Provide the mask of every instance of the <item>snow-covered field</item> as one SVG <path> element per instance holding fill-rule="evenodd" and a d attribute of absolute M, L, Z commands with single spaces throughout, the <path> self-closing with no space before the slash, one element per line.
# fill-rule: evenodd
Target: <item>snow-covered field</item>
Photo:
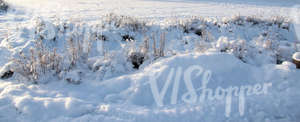
<path fill-rule="evenodd" d="M 8 12 L 0 13 L 0 122 L 73 121 L 84 122 L 88 121 L 113 122 L 227 122 L 300 122 L 300 71 L 295 64 L 300 63 L 299 56 L 300 46 L 298 34 L 299 29 L 295 22 L 300 9 L 295 9 L 296 5 L 300 5 L 300 1 L 295 0 L 168 0 L 6 0 L 10 8 Z"/>

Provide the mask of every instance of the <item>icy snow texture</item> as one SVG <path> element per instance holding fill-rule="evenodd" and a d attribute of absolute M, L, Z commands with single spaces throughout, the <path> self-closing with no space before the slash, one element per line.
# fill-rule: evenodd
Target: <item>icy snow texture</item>
<path fill-rule="evenodd" d="M 295 122 L 299 120 L 299 106 L 298 102 L 300 97 L 298 90 L 300 86 L 298 75 L 300 71 L 285 65 L 266 65 L 262 67 L 255 67 L 244 63 L 230 54 L 214 53 L 208 53 L 204 54 L 187 54 L 175 56 L 157 61 L 151 65 L 146 67 L 142 70 L 132 74 L 125 75 L 101 82 L 91 80 L 78 85 L 72 85 L 57 81 L 51 82 L 48 84 L 33 85 L 8 81 L 2 81 L 0 86 L 1 92 L 0 97 L 1 121 L 98 121 L 188 121 L 202 122 L 221 121 L 282 121 Z M 156 107 L 148 82 L 150 72 L 158 73 L 163 72 L 157 83 L 162 87 L 171 68 L 176 67 L 181 67 L 184 69 L 192 65 L 199 65 L 208 70 L 212 71 L 213 75 L 208 87 L 213 88 L 220 86 L 224 87 L 229 86 L 252 85 L 258 83 L 271 82 L 273 83 L 267 95 L 253 96 L 246 97 L 246 105 L 245 116 L 240 116 L 237 108 L 238 103 L 235 97 L 233 100 L 231 117 L 227 119 L 224 115 L 224 101 L 211 101 L 207 100 L 203 106 L 186 104 L 179 100 L 177 105 L 170 105 L 171 87 L 167 92 L 164 102 L 165 106 L 160 108 Z M 178 97 L 187 91 L 181 79 Z M 201 86 L 201 77 L 197 77 L 192 79 L 195 87 Z"/>
<path fill-rule="evenodd" d="M 297 52 L 293 54 L 293 59 L 299 61 L 300 61 L 300 52 Z"/>

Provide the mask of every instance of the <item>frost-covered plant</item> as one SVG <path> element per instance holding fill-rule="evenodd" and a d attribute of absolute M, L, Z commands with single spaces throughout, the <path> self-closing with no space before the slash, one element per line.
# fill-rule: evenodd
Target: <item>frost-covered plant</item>
<path fill-rule="evenodd" d="M 247 16 L 245 19 L 245 21 L 252 24 L 252 25 L 256 25 L 262 23 L 263 21 L 259 18 L 255 16 Z"/>
<path fill-rule="evenodd" d="M 224 52 L 225 52 L 230 49 L 230 45 L 229 41 L 227 37 L 220 37 L 217 42 L 216 45 L 216 47 L 219 51 Z"/>
<path fill-rule="evenodd" d="M 232 52 L 234 55 L 243 61 L 244 61 L 244 59 L 246 55 L 247 48 L 246 41 L 244 40 L 237 40 L 239 41 L 235 41 L 231 43 L 233 49 Z"/>
<path fill-rule="evenodd" d="M 245 20 L 242 16 L 238 15 L 234 16 L 230 21 L 231 23 L 241 26 L 245 24 Z"/>
<path fill-rule="evenodd" d="M 150 47 L 149 37 L 145 37 L 141 48 L 140 47 L 141 51 L 140 52 L 146 55 L 148 55 Z"/>
<path fill-rule="evenodd" d="M 62 56 L 57 53 L 56 49 L 50 50 L 45 48 L 41 42 L 36 42 L 35 47 L 30 49 L 30 54 L 31 55 L 27 56 L 22 52 L 20 52 L 19 57 L 15 58 L 13 61 L 15 62 L 16 66 L 14 69 L 14 71 L 21 75 L 28 80 L 37 83 L 37 82 L 48 74 L 52 74 L 54 76 L 58 76 L 59 73 L 63 70 L 62 63 Z"/>
<path fill-rule="evenodd" d="M 230 53 L 234 55 L 238 58 L 242 60 L 243 61 L 247 54 L 247 44 L 245 40 L 233 40 L 229 41 L 227 37 L 220 37 L 217 42 L 216 45 L 216 47 L 219 51 L 224 52 Z"/>
<path fill-rule="evenodd" d="M 197 26 L 202 24 L 204 23 L 204 19 L 200 17 L 192 17 L 192 18 L 180 20 L 178 24 L 180 29 L 181 28 L 182 29 L 184 33 L 188 33 L 193 32 L 197 29 Z"/>
<path fill-rule="evenodd" d="M 152 46 L 153 52 L 153 56 L 156 57 L 158 56 L 158 51 L 156 47 L 156 38 L 154 33 L 152 33 L 152 38 L 153 42 Z"/>
<path fill-rule="evenodd" d="M 124 74 L 130 71 L 132 71 L 133 67 L 131 63 L 130 65 L 130 57 L 128 56 L 134 52 L 132 52 L 128 54 L 128 48 L 123 48 L 122 50 L 118 51 L 112 51 L 104 56 L 99 57 L 95 59 L 94 58 L 90 59 L 89 64 L 94 73 L 97 75 L 97 80 L 102 80 L 113 77 L 114 76 L 118 74 Z"/>
<path fill-rule="evenodd" d="M 91 27 L 81 23 L 79 24 L 74 25 L 73 29 L 70 30 L 65 36 L 64 40 L 61 40 L 67 42 L 63 45 L 65 45 L 65 50 L 64 50 L 66 58 L 68 58 L 70 62 L 69 68 L 73 68 L 75 66 L 79 63 L 86 63 L 87 60 L 92 49 L 92 44 L 100 41 L 102 42 L 105 40 L 99 40 L 99 38 L 100 34 L 99 34 L 93 30 L 90 29 Z M 98 48 L 100 47 L 96 47 L 94 48 Z"/>
<path fill-rule="evenodd" d="M 129 29 L 133 31 L 137 31 L 142 30 L 146 28 L 146 23 L 142 21 L 132 17 L 126 16 L 121 16 L 111 13 L 107 15 L 106 14 L 106 18 L 105 23 L 106 21 L 109 25 L 119 28 L 125 28 Z"/>
<path fill-rule="evenodd" d="M 152 46 L 153 52 L 153 56 L 156 58 L 162 57 L 164 56 L 165 46 L 165 32 L 163 32 L 160 34 L 160 38 L 159 43 L 157 46 L 157 41 L 156 36 L 153 32 L 152 35 L 153 44 Z M 158 48 L 156 47 L 159 46 Z"/>
<path fill-rule="evenodd" d="M 83 44 L 80 42 L 82 41 L 75 38 L 77 37 L 71 37 L 68 41 L 68 51 L 70 63 L 70 67 L 71 67 L 75 66 L 79 58 L 81 58 L 82 55 L 83 57 L 83 48 L 81 44 Z"/>
<path fill-rule="evenodd" d="M 160 39 L 159 52 L 159 57 L 163 57 L 165 54 L 164 55 L 165 49 L 165 32 L 163 32 L 162 34 L 161 32 Z"/>
<path fill-rule="evenodd" d="M 34 29 L 35 31 L 33 37 L 34 35 L 34 39 L 39 40 L 55 41 L 57 37 L 55 36 L 57 36 L 56 31 L 57 31 L 57 27 L 52 23 L 47 21 L 42 20 L 44 19 L 38 18 L 37 18 L 34 24 L 35 24 L 35 28 Z"/>
<path fill-rule="evenodd" d="M 82 23 L 77 24 L 62 22 L 54 23 L 41 20 L 36 23 L 34 28 L 35 32 L 34 40 L 39 40 L 39 42 L 44 43 L 43 48 L 37 48 L 26 54 L 25 52 L 21 54 L 20 59 L 28 61 L 24 63 L 20 61 L 21 66 L 28 67 L 21 69 L 32 78 L 27 79 L 40 79 L 41 75 L 47 72 L 57 72 L 47 68 L 48 63 L 53 61 L 48 61 L 48 55 L 53 55 L 53 47 L 57 47 L 56 54 L 60 57 L 64 57 L 58 71 L 63 73 L 59 74 L 68 74 L 69 71 L 72 74 L 84 74 L 81 68 L 86 66 L 93 72 L 98 72 L 103 75 L 102 79 L 116 72 L 124 72 L 115 68 L 121 67 L 124 69 L 126 63 L 140 65 L 145 61 L 151 61 L 169 54 L 169 50 L 174 54 L 192 49 L 202 52 L 209 50 L 216 50 L 232 54 L 246 62 L 250 59 L 257 60 L 264 60 L 259 58 L 264 56 L 269 57 L 272 61 L 280 56 L 277 52 L 277 40 L 281 40 L 282 34 L 280 28 L 276 26 L 282 20 L 262 20 L 254 18 L 238 16 L 234 18 L 229 19 L 226 23 L 208 20 L 200 18 L 189 18 L 184 21 L 180 21 L 174 25 L 165 25 L 162 27 L 148 29 L 145 23 L 135 18 L 111 14 L 106 16 L 106 20 L 103 21 L 102 25 L 90 25 Z M 262 29 L 263 35 L 261 32 L 250 34 L 252 36 L 244 36 L 246 33 L 241 32 L 238 36 L 245 39 L 251 40 L 254 36 L 261 35 L 260 39 L 254 39 L 254 41 L 247 41 L 241 39 L 237 39 L 233 32 L 238 32 L 245 29 L 241 26 L 237 26 L 245 24 L 245 27 L 252 26 L 258 24 L 263 26 L 257 29 Z M 116 51 L 111 50 L 111 44 L 115 44 L 114 40 L 121 40 L 122 38 L 125 41 L 118 43 L 124 49 Z M 140 33 L 145 37 L 142 44 L 140 44 Z M 90 60 L 92 58 L 97 58 L 97 63 Z M 79 81 L 76 79 L 69 79 L 69 82 Z M 95 46 L 96 42 L 101 42 L 102 44 Z M 220 36 L 217 41 L 213 38 Z M 39 50 L 42 55 L 37 55 Z M 28 54 L 33 56 L 28 56 L 31 58 L 26 58 Z M 165 37 L 168 31 L 168 38 Z M 224 34 L 229 37 L 223 37 Z M 183 39 L 188 36 L 187 40 Z M 128 46 L 124 48 L 124 44 Z M 131 64 L 130 68 L 134 67 Z M 276 29 L 274 32 L 272 29 Z"/>
<path fill-rule="evenodd" d="M 143 53 L 139 52 L 132 52 L 129 57 L 130 61 L 131 61 L 134 67 L 132 68 L 138 69 L 143 62 L 145 61 L 145 57 L 146 57 Z"/>
<path fill-rule="evenodd" d="M 69 26 L 57 27 L 53 24 L 54 30 L 53 36 L 49 36 L 49 28 L 47 28 L 47 22 L 43 21 L 39 21 L 36 25 L 34 38 L 36 43 L 29 52 L 21 52 L 19 56 L 14 59 L 17 65 L 17 72 L 29 80 L 37 82 L 44 78 L 49 74 L 54 75 L 60 77 L 59 75 L 63 72 L 69 72 L 73 68 L 79 63 L 84 63 L 87 61 L 88 55 L 91 49 L 91 41 L 93 37 L 90 32 L 83 31 L 79 29 L 85 28 L 80 25 L 68 30 Z M 59 41 L 52 44 L 62 44 L 64 45 L 58 45 L 59 50 L 55 49 L 57 45 L 52 45 L 48 40 L 52 40 L 56 38 L 60 38 Z M 58 27 L 59 33 L 64 35 L 57 35 L 56 31 Z M 66 48 L 59 48 L 64 46 Z M 58 36 L 65 37 L 61 38 Z"/>

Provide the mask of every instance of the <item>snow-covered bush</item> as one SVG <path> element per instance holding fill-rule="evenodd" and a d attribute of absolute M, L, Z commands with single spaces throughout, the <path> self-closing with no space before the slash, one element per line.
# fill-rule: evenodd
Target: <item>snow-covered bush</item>
<path fill-rule="evenodd" d="M 217 42 L 216 44 L 216 48 L 221 52 L 224 52 L 231 53 L 243 61 L 246 56 L 247 50 L 247 45 L 245 40 L 233 40 L 229 41 L 227 37 L 220 37 Z"/>
<path fill-rule="evenodd" d="M 52 23 L 44 20 L 40 18 L 36 18 L 38 19 L 35 19 L 34 24 L 35 28 L 34 29 L 34 39 L 44 40 L 49 41 L 55 41 L 57 37 L 56 38 L 57 34 L 57 30 L 58 30 L 56 26 Z"/>
<path fill-rule="evenodd" d="M 20 74 L 22 78 L 25 78 L 30 81 L 37 83 L 51 79 L 51 77 L 59 78 L 60 79 L 64 77 L 60 75 L 65 74 L 75 69 L 77 64 L 82 62 L 86 62 L 88 54 L 90 50 L 90 43 L 86 41 L 93 37 L 90 35 L 86 38 L 83 36 L 85 35 L 83 31 L 79 30 L 81 28 L 75 28 L 76 26 L 71 23 L 63 23 L 55 24 L 41 19 L 37 19 L 34 23 L 32 39 L 35 44 L 32 46 L 30 50 L 23 50 L 19 55 L 14 57 L 14 61 L 16 65 L 13 70 L 18 74 Z"/>
<path fill-rule="evenodd" d="M 78 61 L 86 62 L 91 46 L 90 42 L 88 40 L 82 40 L 81 41 L 80 36 L 84 36 L 83 35 L 79 35 L 74 32 L 71 36 L 67 41 L 67 52 L 70 63 L 70 69 L 78 63 Z M 86 41 L 86 43 L 84 42 Z M 87 49 L 84 49 L 85 48 Z"/>
<path fill-rule="evenodd" d="M 144 62 L 145 58 L 145 55 L 142 53 L 138 52 L 134 52 L 130 54 L 130 60 L 132 63 L 135 69 L 138 69 L 140 65 Z"/>
<path fill-rule="evenodd" d="M 90 58 L 87 63 L 95 76 L 97 80 L 101 81 L 105 79 L 111 78 L 119 75 L 128 73 L 131 71 L 133 71 L 133 65 L 131 64 L 129 55 L 127 49 L 123 49 L 120 51 L 115 51 L 107 53 L 106 54 L 105 56 Z"/>
<path fill-rule="evenodd" d="M 58 75 L 62 70 L 63 72 L 62 61 L 62 56 L 56 52 L 56 49 L 50 50 L 45 48 L 41 42 L 39 41 L 40 42 L 36 42 L 35 48 L 30 49 L 30 54 L 28 55 L 27 53 L 27 55 L 22 52 L 21 51 L 18 57 L 17 57 L 13 60 L 16 65 L 14 69 L 15 72 L 21 75 L 25 78 L 30 81 L 34 81 L 36 83 L 40 80 L 48 80 L 43 78 L 45 78 L 49 75 L 51 75 L 50 77 Z"/>
<path fill-rule="evenodd" d="M 158 35 L 160 36 L 159 43 L 157 41 L 157 37 L 156 39 L 157 35 L 153 33 L 152 34 L 152 39 L 153 43 L 152 46 L 153 52 L 153 56 L 156 58 L 163 57 L 165 54 L 165 42 L 166 44 L 165 39 L 166 39 L 165 36 L 165 32 L 163 32 Z"/>
<path fill-rule="evenodd" d="M 200 36 L 201 35 L 199 31 L 197 32 L 195 32 L 197 28 L 198 29 L 201 29 L 197 27 L 200 25 L 204 25 L 202 24 L 206 21 L 202 18 L 200 17 L 192 17 L 192 18 L 180 20 L 177 24 L 179 24 L 174 26 L 179 26 L 179 28 L 183 30 L 184 33 L 189 33 L 193 32 L 197 33 L 196 34 Z"/>
<path fill-rule="evenodd" d="M 7 3 L 5 1 L 1 0 L 0 1 L 0 12 L 6 12 L 7 11 L 9 7 Z"/>
<path fill-rule="evenodd" d="M 14 68 L 14 71 L 19 74 L 23 77 L 30 81 L 32 81 L 35 83 L 39 83 L 44 82 L 48 80 L 53 77 L 59 79 L 66 77 L 61 75 L 62 74 L 68 76 L 69 72 L 73 73 L 73 70 L 77 70 L 77 65 L 82 65 L 78 63 L 86 63 L 86 58 L 87 54 L 82 52 L 84 52 L 80 42 L 75 42 L 72 38 L 69 42 L 68 47 L 64 53 L 58 53 L 56 49 L 57 48 L 51 49 L 47 49 L 41 41 L 35 42 L 38 43 L 34 46 L 35 47 L 30 49 L 30 53 L 29 55 L 22 52 L 16 57 L 13 60 L 16 65 Z M 79 81 L 72 79 L 65 78 L 68 82 L 73 83 L 79 83 Z"/>
<path fill-rule="evenodd" d="M 105 19 L 106 19 L 104 24 L 107 24 L 114 27 L 119 28 L 123 28 L 128 29 L 132 31 L 140 31 L 146 28 L 146 23 L 142 21 L 132 17 L 126 16 L 121 16 L 111 13 L 107 15 L 106 14 Z M 106 26 L 108 25 L 103 25 Z"/>
<path fill-rule="evenodd" d="M 278 19 L 270 20 L 266 20 L 254 17 L 247 17 L 237 16 L 227 20 L 219 21 L 215 19 L 196 18 L 196 17 L 183 20 L 179 20 L 174 23 L 168 23 L 164 25 L 159 25 L 151 22 L 147 23 L 138 19 L 125 16 L 121 16 L 110 14 L 105 17 L 99 24 L 80 23 L 62 21 L 54 22 L 46 21 L 39 19 L 33 25 L 34 35 L 32 39 L 42 43 L 42 48 L 33 47 L 33 51 L 23 51 L 17 60 L 24 68 L 19 68 L 23 73 L 18 74 L 27 74 L 28 79 L 37 80 L 45 73 L 35 69 L 45 69 L 42 71 L 50 72 L 71 83 L 79 83 L 86 73 L 90 72 L 100 79 L 104 79 L 109 78 L 118 74 L 126 73 L 134 68 L 139 68 L 143 63 L 143 66 L 160 57 L 169 56 L 193 51 L 197 51 L 202 53 L 208 51 L 217 51 L 232 54 L 244 62 L 255 65 L 260 65 L 266 63 L 279 63 L 283 61 L 292 61 L 290 56 L 295 50 L 290 50 L 293 48 L 291 44 L 284 44 L 278 43 L 287 40 L 286 36 L 287 30 L 282 28 L 286 20 Z M 45 58 L 52 56 L 55 48 L 55 52 L 60 59 L 59 63 L 61 67 L 56 71 L 45 68 L 38 63 L 33 63 L 44 59 L 38 57 L 37 52 L 42 52 Z M 72 79 L 67 77 L 76 74 L 80 74 L 78 78 Z M 52 64 L 50 60 L 46 65 Z M 34 58 L 26 58 L 26 56 L 32 57 Z"/>
<path fill-rule="evenodd" d="M 276 26 L 283 29 L 289 30 L 289 23 L 287 19 L 281 16 L 276 16 L 269 19 L 263 19 L 256 16 L 244 16 L 236 15 L 238 16 L 234 16 L 231 18 L 230 19 L 226 18 L 223 21 L 224 24 L 232 24 L 240 26 L 247 26 L 245 25 L 249 24 L 253 26 L 263 25 L 266 26 Z"/>
<path fill-rule="evenodd" d="M 0 78 L 2 79 L 6 79 L 11 78 L 14 74 L 13 67 L 12 69 L 13 65 L 14 67 L 13 62 L 10 62 L 4 65 L 4 66 L 0 68 Z"/>
<path fill-rule="evenodd" d="M 227 37 L 220 37 L 217 42 L 216 44 L 216 48 L 219 49 L 220 52 L 225 52 L 230 49 L 230 43 Z"/>

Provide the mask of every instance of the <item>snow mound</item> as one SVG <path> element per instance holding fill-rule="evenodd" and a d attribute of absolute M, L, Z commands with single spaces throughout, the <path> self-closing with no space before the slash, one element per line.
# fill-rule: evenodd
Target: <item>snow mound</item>
<path fill-rule="evenodd" d="M 296 52 L 295 54 L 294 52 L 293 59 L 299 61 L 300 61 L 300 52 Z"/>
<path fill-rule="evenodd" d="M 5 115 L 0 120 L 11 121 L 20 121 L 25 119 L 29 121 L 97 121 L 101 120 L 110 121 L 179 121 L 218 121 L 232 120 L 249 121 L 255 120 L 260 121 L 294 121 L 299 120 L 299 107 L 298 103 L 300 94 L 296 91 L 300 86 L 298 79 L 299 70 L 290 67 L 287 62 L 281 65 L 276 65 L 272 64 L 261 67 L 257 67 L 244 63 L 234 56 L 230 54 L 220 53 L 204 53 L 200 54 L 195 53 L 191 54 L 183 54 L 174 56 L 167 58 L 160 58 L 153 63 L 132 74 L 125 75 L 100 82 L 95 80 L 91 80 L 78 85 L 74 85 L 63 82 L 54 81 L 47 84 L 41 84 L 37 85 L 20 83 L 8 81 L 0 81 L 0 105 L 1 115 Z M 182 96 L 189 90 L 185 81 L 184 75 L 187 69 L 192 66 L 199 66 L 203 68 L 203 71 L 211 71 L 212 75 L 207 87 L 213 89 L 217 87 L 228 88 L 231 86 L 237 86 L 261 84 L 273 82 L 267 94 L 249 96 L 245 98 L 245 111 L 243 116 L 240 116 L 238 107 L 239 103 L 238 97 L 233 96 L 232 99 L 230 118 L 225 117 L 225 101 L 221 100 L 206 100 L 202 106 L 198 103 L 190 104 L 181 100 Z M 159 93 L 161 92 L 169 76 L 171 82 L 165 93 L 163 101 L 164 106 L 159 107 L 156 103 L 150 85 L 151 74 L 159 74 L 156 79 Z M 175 78 L 179 76 L 178 70 L 180 66 L 182 70 L 182 75 L 179 79 L 177 104 L 170 104 Z M 192 84 L 195 89 L 199 88 L 202 84 L 202 78 L 197 69 L 191 75 Z M 173 70 L 174 75 L 171 78 L 168 74 Z"/>

